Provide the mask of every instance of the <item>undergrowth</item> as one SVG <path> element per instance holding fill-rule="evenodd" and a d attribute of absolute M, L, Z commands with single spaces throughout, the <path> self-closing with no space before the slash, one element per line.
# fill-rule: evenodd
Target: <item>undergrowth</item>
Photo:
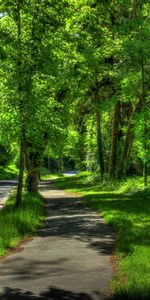
<path fill-rule="evenodd" d="M 5 168 L 1 167 L 0 168 L 0 180 L 4 180 L 13 179 L 17 177 L 18 175 L 18 171 L 17 167 L 13 164 L 11 164 L 6 167 Z"/>

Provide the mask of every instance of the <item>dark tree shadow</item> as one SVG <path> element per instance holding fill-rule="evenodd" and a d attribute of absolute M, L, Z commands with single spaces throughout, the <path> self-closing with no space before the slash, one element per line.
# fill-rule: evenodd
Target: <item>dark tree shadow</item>
<path fill-rule="evenodd" d="M 64 237 L 69 239 L 72 238 L 82 241 L 88 245 L 86 246 L 92 248 L 97 251 L 102 255 L 111 255 L 113 248 L 114 243 L 115 233 L 112 227 L 102 221 L 102 220 L 98 214 L 96 216 L 95 210 L 87 207 L 82 199 L 76 196 L 74 197 L 66 197 L 64 198 L 56 197 L 52 197 L 45 200 L 45 204 L 47 213 L 47 220 L 44 226 L 38 231 L 38 235 L 42 237 Z M 41 191 L 43 189 L 49 188 L 49 181 L 47 182 L 43 182 L 40 187 Z M 58 189 L 51 185 L 51 190 L 54 191 Z"/>
<path fill-rule="evenodd" d="M 131 195 L 125 195 L 112 193 L 106 193 L 90 195 L 86 195 L 86 200 L 87 204 L 92 203 L 92 207 L 98 210 L 101 208 L 109 212 L 113 212 L 114 216 L 113 219 L 113 223 L 117 232 L 119 229 L 120 239 L 121 242 L 119 246 L 120 248 L 123 244 L 123 249 L 119 248 L 119 251 L 123 251 L 130 252 L 132 245 L 150 245 L 150 226 L 149 217 L 150 213 L 149 196 L 149 190 L 142 192 L 138 192 Z M 133 220 L 136 218 L 137 222 L 132 221 L 132 214 L 133 216 Z M 123 232 L 122 236 L 123 240 L 121 238 L 121 232 Z M 140 226 L 137 225 L 139 221 Z M 142 217 L 142 222 L 140 221 Z M 143 213 L 143 218 L 142 216 Z M 119 223 L 119 228 L 118 226 Z"/>
<path fill-rule="evenodd" d="M 121 290 L 115 293 L 112 297 L 106 298 L 104 299 L 107 300 L 149 300 L 150 298 L 150 289 L 144 289 L 143 287 L 143 290 L 134 289 L 132 290 L 128 290 L 128 291 L 124 289 Z"/>
<path fill-rule="evenodd" d="M 0 180 L 0 187 L 11 187 L 9 186 L 13 187 L 16 187 L 17 185 L 17 180 L 13 179 L 15 180 L 11 179 L 13 180 Z"/>
<path fill-rule="evenodd" d="M 90 295 L 83 293 L 77 293 L 65 290 L 59 289 L 54 287 L 50 287 L 48 291 L 44 292 L 43 292 L 39 295 L 38 296 L 29 291 L 23 291 L 20 289 L 14 289 L 6 287 L 4 293 L 0 295 L 0 299 L 3 300 L 46 300 L 94 300 Z M 97 295 L 99 300 L 102 299 L 100 295 L 98 296 L 98 294 L 96 291 L 96 295 Z"/>
<path fill-rule="evenodd" d="M 140 291 L 133 291 L 135 292 L 130 291 L 126 292 L 124 291 L 116 293 L 114 296 L 109 296 L 108 298 L 104 298 L 104 296 L 98 292 L 94 292 L 94 296 L 89 295 L 86 293 L 76 293 L 71 291 L 59 289 L 54 287 L 50 287 L 48 290 L 43 292 L 38 295 L 33 294 L 31 291 L 24 291 L 20 289 L 15 289 L 7 287 L 6 286 L 4 292 L 0 294 L 0 300 L 96 300 L 145 300 L 149 300 L 150 298 L 150 290 Z"/>

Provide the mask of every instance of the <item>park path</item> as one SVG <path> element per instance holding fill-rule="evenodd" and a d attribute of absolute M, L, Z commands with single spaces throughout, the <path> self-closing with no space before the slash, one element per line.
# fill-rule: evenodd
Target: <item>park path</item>
<path fill-rule="evenodd" d="M 17 185 L 17 180 L 13 179 L 14 180 L 0 180 L 0 210 L 3 207 L 10 193 Z"/>
<path fill-rule="evenodd" d="M 114 233 L 111 227 L 105 224 L 101 218 L 92 210 L 85 207 L 80 198 L 57 189 L 49 182 L 43 182 L 40 187 L 40 193 L 44 196 L 47 215 L 45 224 L 38 232 L 38 233 L 32 240 L 21 247 L 21 251 L 13 254 L 0 261 L 0 300 L 16 299 L 25 300 L 37 299 L 44 300 L 103 300 L 107 294 L 109 283 L 112 277 L 112 267 L 110 261 L 114 239 Z"/>

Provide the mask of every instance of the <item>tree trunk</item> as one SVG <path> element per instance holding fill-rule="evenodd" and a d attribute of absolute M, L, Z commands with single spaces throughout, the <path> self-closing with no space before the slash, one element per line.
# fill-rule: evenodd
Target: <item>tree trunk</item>
<path fill-rule="evenodd" d="M 60 163 L 59 169 L 59 173 L 62 174 L 63 170 L 63 160 L 61 156 L 60 159 L 59 163 Z"/>
<path fill-rule="evenodd" d="M 40 162 L 39 156 L 40 156 L 38 152 L 36 153 L 32 151 L 32 145 L 26 143 L 26 156 L 25 154 L 26 160 L 27 176 L 26 183 L 26 187 L 29 193 L 30 192 L 38 192 L 38 182 L 39 178 Z"/>
<path fill-rule="evenodd" d="M 21 14 L 21 4 L 19 0 L 17 2 L 17 41 L 18 51 L 17 55 L 18 55 L 17 59 L 18 75 L 18 87 L 19 107 L 20 127 L 20 153 L 19 170 L 18 187 L 17 189 L 16 202 L 15 204 L 17 208 L 20 206 L 21 206 L 22 198 L 23 183 L 24 167 L 24 140 L 25 134 L 24 115 L 24 110 L 23 103 L 24 105 L 23 94 L 23 68 L 22 49 L 22 33 Z"/>
<path fill-rule="evenodd" d="M 132 112 L 129 122 L 125 138 L 125 142 L 124 144 L 122 157 L 120 165 L 120 168 L 118 173 L 118 177 L 122 177 L 126 176 L 126 174 L 127 166 L 130 155 L 132 148 L 134 137 L 134 119 L 137 112 L 138 111 L 141 109 L 142 99 L 138 99 L 138 100 Z"/>
<path fill-rule="evenodd" d="M 64 168 L 63 164 L 63 160 L 61 148 L 60 150 L 59 163 L 59 173 L 62 174 L 63 172 L 63 168 Z"/>
<path fill-rule="evenodd" d="M 29 158 L 29 164 L 27 172 L 28 171 L 26 182 L 26 187 L 28 192 L 33 193 L 37 193 L 38 191 L 38 186 L 39 174 L 39 170 L 40 164 L 36 164 L 38 163 L 34 161 L 33 158 Z"/>
<path fill-rule="evenodd" d="M 22 202 L 22 197 L 23 183 L 24 167 L 24 143 L 25 142 L 21 141 L 20 150 L 20 155 L 19 170 L 18 186 L 17 188 L 16 203 L 16 208 L 20 207 Z"/>
<path fill-rule="evenodd" d="M 26 184 L 28 192 L 33 193 L 37 193 L 38 191 L 38 184 L 39 174 L 39 170 L 36 170 L 32 169 L 28 172 Z"/>
<path fill-rule="evenodd" d="M 147 107 L 146 102 L 146 93 L 145 78 L 145 74 L 144 59 L 144 55 L 143 50 L 142 48 L 141 55 L 141 74 L 142 92 L 142 98 L 144 113 L 144 150 L 145 154 L 143 166 L 143 170 L 144 186 L 147 187 L 148 183 L 148 178 L 147 161 L 147 122 L 146 111 Z M 142 33 L 141 36 L 141 40 L 144 42 Z M 141 32 L 141 34 L 143 30 L 141 25 Z"/>
<path fill-rule="evenodd" d="M 33 156 L 32 159 L 29 153 L 30 158 L 27 159 L 29 159 L 28 172 L 26 182 L 27 191 L 33 193 L 31 192 L 36 193 L 38 192 L 38 187 L 39 173 L 40 163 L 37 163 L 37 161 L 34 161 Z"/>
<path fill-rule="evenodd" d="M 125 143 L 124 148 L 122 163 L 122 167 L 121 174 L 124 178 L 126 175 L 127 167 L 129 158 L 131 153 L 134 137 L 133 127 L 134 128 L 132 125 L 130 128 L 130 125 L 127 131 Z"/>
<path fill-rule="evenodd" d="M 81 113 L 78 125 L 77 130 L 79 134 L 79 139 L 77 147 L 77 155 L 78 159 L 77 161 L 77 165 L 81 171 L 85 171 L 86 169 L 85 158 L 86 160 L 86 153 L 85 144 L 86 130 L 87 132 L 85 121 L 85 113 Z"/>
<path fill-rule="evenodd" d="M 116 176 L 117 163 L 118 145 L 118 136 L 119 128 L 120 110 L 120 104 L 119 102 L 115 105 L 114 110 L 113 118 L 112 131 L 112 136 L 111 151 L 109 167 L 109 176 L 114 179 Z"/>
<path fill-rule="evenodd" d="M 145 161 L 143 165 L 143 174 L 144 182 L 144 186 L 147 187 L 148 185 L 148 177 L 147 166 L 147 162 Z"/>
<path fill-rule="evenodd" d="M 99 168 L 101 176 L 101 179 L 103 183 L 104 171 L 105 171 L 104 164 L 104 160 L 103 145 L 102 135 L 101 128 L 101 119 L 100 114 L 97 110 L 96 115 L 97 131 L 97 142 L 98 154 Z"/>
<path fill-rule="evenodd" d="M 147 144 L 147 133 L 148 135 L 147 128 L 147 122 L 146 113 L 144 110 L 144 154 L 145 158 L 144 156 L 143 168 L 143 172 L 144 186 L 147 187 L 148 183 L 148 172 L 147 157 L 147 151 L 148 151 L 147 147 L 148 149 Z M 143 108 L 146 109 L 146 107 Z"/>

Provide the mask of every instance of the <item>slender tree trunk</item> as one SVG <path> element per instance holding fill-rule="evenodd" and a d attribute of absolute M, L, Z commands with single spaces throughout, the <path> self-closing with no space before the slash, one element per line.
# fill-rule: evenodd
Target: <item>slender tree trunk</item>
<path fill-rule="evenodd" d="M 38 153 L 32 153 L 29 149 L 29 153 L 27 148 L 26 147 L 26 160 L 27 174 L 26 185 L 28 192 L 38 192 L 38 182 L 39 178 L 40 162 Z"/>
<path fill-rule="evenodd" d="M 127 168 L 128 162 L 131 152 L 134 138 L 134 134 L 133 129 L 134 129 L 133 125 L 131 128 L 130 125 L 127 131 L 125 143 L 124 148 L 122 163 L 123 164 L 122 169 L 122 176 L 125 177 L 126 175 Z"/>
<path fill-rule="evenodd" d="M 118 177 L 122 177 L 126 176 L 126 173 L 128 162 L 132 148 L 134 137 L 134 119 L 137 112 L 138 111 L 141 109 L 142 100 L 141 98 L 137 100 L 137 103 L 136 103 L 131 115 L 128 126 L 125 138 L 125 140 L 123 148 L 123 152 L 121 160 L 120 167 L 118 174 Z"/>
<path fill-rule="evenodd" d="M 38 179 L 40 181 L 42 181 L 41 177 L 41 173 L 39 168 Z"/>
<path fill-rule="evenodd" d="M 147 187 L 148 183 L 148 178 L 147 161 L 147 125 L 146 108 L 146 93 L 145 80 L 145 76 L 144 59 L 143 50 L 142 48 L 141 59 L 141 70 L 142 86 L 142 98 L 144 113 L 144 156 L 143 171 L 144 186 Z M 142 41 L 143 40 L 143 36 L 141 36 Z M 141 30 L 142 32 L 142 28 L 141 26 Z"/>
<path fill-rule="evenodd" d="M 85 114 L 82 114 L 81 113 L 80 118 L 77 130 L 78 130 L 79 134 L 79 139 L 77 151 L 77 155 L 78 159 L 77 163 L 80 170 L 85 171 L 86 169 L 85 161 L 86 157 L 85 140 L 87 128 L 86 129 L 85 118 Z"/>
<path fill-rule="evenodd" d="M 59 172 L 60 174 L 63 173 L 63 166 L 64 168 L 63 163 L 62 150 L 60 147 L 59 156 Z"/>
<path fill-rule="evenodd" d="M 111 151 L 109 167 L 109 174 L 110 178 L 115 178 L 116 176 L 117 163 L 118 145 L 118 136 L 119 128 L 120 110 L 120 104 L 119 102 L 115 105 L 114 110 L 113 118 L 112 131 L 112 136 Z"/>
<path fill-rule="evenodd" d="M 143 166 L 143 172 L 144 186 L 147 187 L 148 183 L 148 174 L 147 159 L 147 123 L 146 116 L 144 116 L 144 154 L 145 154 Z"/>
<path fill-rule="evenodd" d="M 135 112 L 134 114 L 133 112 L 127 129 L 127 130 L 125 138 L 125 142 L 124 144 L 122 157 L 121 161 L 120 168 L 119 172 L 118 177 L 122 177 L 126 176 L 126 174 L 127 166 L 130 155 L 132 148 L 132 146 L 134 138 L 134 133 L 133 128 L 134 130 L 134 124 L 133 120 Z"/>
<path fill-rule="evenodd" d="M 99 166 L 101 177 L 102 182 L 103 182 L 104 172 L 105 171 L 104 164 L 104 160 L 103 145 L 102 133 L 101 128 L 101 121 L 100 112 L 97 111 L 96 113 L 96 117 L 97 131 L 97 140 L 98 156 Z"/>
<path fill-rule="evenodd" d="M 22 202 L 22 198 L 23 182 L 24 166 L 24 143 L 22 140 L 20 147 L 20 154 L 19 169 L 18 187 L 17 188 L 16 203 L 16 208 L 20 207 Z"/>
<path fill-rule="evenodd" d="M 16 199 L 16 205 L 17 209 L 20 205 L 21 207 L 22 199 L 23 182 L 24 170 L 24 141 L 25 133 L 24 122 L 23 95 L 23 68 L 22 49 L 22 33 L 21 14 L 21 4 L 19 0 L 17 2 L 17 28 L 18 48 L 18 88 L 19 104 L 20 124 L 20 153 L 19 172 L 18 185 Z"/>
<path fill-rule="evenodd" d="M 143 167 L 143 172 L 144 182 L 144 186 L 147 187 L 148 185 L 148 172 L 147 168 L 148 170 L 147 166 L 147 162 L 144 162 Z"/>
<path fill-rule="evenodd" d="M 144 185 L 146 188 L 148 185 L 148 177 L 147 166 L 147 162 L 144 162 L 143 169 Z"/>
<path fill-rule="evenodd" d="M 143 172 L 144 186 L 147 187 L 148 183 L 148 171 L 147 156 L 147 120 L 145 114 L 144 116 L 144 154 L 145 154 L 143 166 Z"/>

